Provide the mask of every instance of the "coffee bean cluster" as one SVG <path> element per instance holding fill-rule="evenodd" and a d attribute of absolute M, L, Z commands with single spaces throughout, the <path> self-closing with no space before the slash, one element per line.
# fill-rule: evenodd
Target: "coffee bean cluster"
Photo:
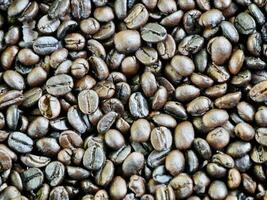
<path fill-rule="evenodd" d="M 0 0 L 0 200 L 179 200 L 267 200 L 267 4 L 267 0 Z"/>

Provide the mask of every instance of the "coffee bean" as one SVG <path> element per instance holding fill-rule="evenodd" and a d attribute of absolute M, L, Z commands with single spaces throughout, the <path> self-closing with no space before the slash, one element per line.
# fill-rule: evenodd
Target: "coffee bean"
<path fill-rule="evenodd" d="M 130 10 L 127 16 L 124 20 L 124 21 L 129 29 L 137 29 L 142 26 L 147 22 L 149 15 L 149 14 L 146 8 L 143 4 L 139 3 L 138 3 Z"/>
<path fill-rule="evenodd" d="M 50 185 L 54 187 L 55 186 L 59 185 L 63 180 L 65 171 L 65 166 L 61 163 L 57 161 L 53 161 L 46 166 L 45 171 L 45 175 L 48 180 Z"/>
<path fill-rule="evenodd" d="M 256 23 L 252 16 L 247 13 L 243 12 L 239 14 L 238 14 L 235 19 L 234 24 L 235 22 L 235 26 L 240 33 L 243 34 L 247 35 L 252 33 L 255 29 L 256 25 Z"/>
<path fill-rule="evenodd" d="M 36 144 L 37 150 L 41 152 L 45 155 L 49 156 L 53 156 L 57 154 L 59 152 L 60 148 L 59 144 L 58 144 L 56 139 L 55 138 L 51 138 L 45 137 L 43 138 L 42 138 L 36 141 Z"/>
<path fill-rule="evenodd" d="M 221 65 L 225 63 L 230 58 L 232 51 L 232 46 L 231 44 L 225 37 L 221 36 L 220 37 L 216 37 L 209 41 L 208 47 L 208 51 L 211 55 L 212 61 L 217 65 Z"/>
<path fill-rule="evenodd" d="M 57 117 L 60 113 L 61 108 L 60 105 L 60 104 L 57 98 L 48 94 L 46 94 L 39 99 L 38 104 L 39 109 L 42 115 L 48 119 L 53 119 Z"/>
<path fill-rule="evenodd" d="M 221 181 L 217 180 L 215 181 L 213 181 L 210 186 L 208 192 L 211 197 L 211 198 L 216 199 L 222 199 L 226 197 L 228 192 L 226 185 Z"/>
<path fill-rule="evenodd" d="M 83 90 L 83 91 L 79 93 L 78 98 L 78 104 L 81 111 L 86 114 L 90 114 L 96 111 L 97 107 L 98 109 L 99 100 L 98 96 L 96 92 L 92 90 Z"/>
<path fill-rule="evenodd" d="M 33 147 L 33 140 L 26 135 L 26 134 L 19 132 L 14 132 L 9 135 L 8 142 L 9 147 L 19 153 L 28 153 L 32 151 Z"/>
<path fill-rule="evenodd" d="M 94 146 L 89 146 L 89 147 L 85 152 L 83 158 L 83 164 L 87 169 L 92 170 L 96 170 L 100 169 L 103 165 L 106 159 L 106 157 L 104 151 L 102 147 L 98 145 L 92 145 Z"/>
<path fill-rule="evenodd" d="M 199 21 L 200 25 L 206 27 L 214 27 L 218 25 L 223 19 L 224 21 L 224 17 L 221 11 L 217 9 L 211 9 L 205 12 L 200 16 Z"/>
<path fill-rule="evenodd" d="M 55 38 L 51 36 L 43 36 L 36 39 L 33 44 L 33 50 L 38 54 L 43 55 L 47 55 L 53 52 L 58 49 L 58 40 Z"/>
<path fill-rule="evenodd" d="M 186 174 L 185 173 L 181 173 L 170 181 L 170 186 L 174 189 L 176 196 L 176 198 L 184 198 L 188 197 L 192 194 L 193 190 L 193 182 L 191 178 Z"/>
<path fill-rule="evenodd" d="M 146 100 L 142 95 L 140 92 L 137 92 L 132 94 L 129 99 L 129 108 L 131 113 L 133 117 L 138 118 L 146 117 L 148 114 L 148 104 Z"/>
<path fill-rule="evenodd" d="M 249 90 L 249 95 L 252 100 L 256 102 L 260 102 L 265 101 L 266 97 L 265 90 L 266 85 L 267 87 L 267 81 L 263 81 L 261 82 L 260 82 L 252 87 L 250 91 Z"/>
<path fill-rule="evenodd" d="M 26 190 L 28 191 L 37 189 L 38 188 L 41 186 L 44 180 L 44 176 L 42 171 L 40 169 L 36 168 L 29 168 L 21 174 L 21 177 Z"/>
<path fill-rule="evenodd" d="M 160 25 L 156 23 L 147 23 L 141 30 L 141 36 L 143 40 L 147 42 L 154 43 L 160 42 L 166 39 L 167 35 L 167 32 L 165 28 Z"/>
<path fill-rule="evenodd" d="M 178 150 L 173 150 L 166 156 L 165 165 L 165 166 L 167 170 L 172 176 L 176 176 L 182 172 L 184 170 L 185 166 L 185 160 L 184 156 L 182 152 Z"/>
<path fill-rule="evenodd" d="M 228 113 L 224 110 L 218 109 L 213 109 L 209 111 L 203 116 L 203 124 L 207 127 L 214 128 L 222 125 L 227 121 L 229 117 Z"/>
<path fill-rule="evenodd" d="M 142 64 L 147 65 L 155 64 L 156 63 L 158 59 L 158 55 L 157 51 L 153 48 L 149 47 L 142 47 L 138 49 L 135 53 L 135 55 L 138 61 L 140 61 Z"/>
<path fill-rule="evenodd" d="M 69 196 L 67 191 L 66 190 L 63 186 L 56 186 L 58 187 L 54 187 L 51 191 L 49 196 L 49 200 L 55 200 L 61 198 L 59 199 L 65 200 L 69 200 Z"/>
<path fill-rule="evenodd" d="M 39 156 L 32 154 L 26 154 L 25 156 L 21 156 L 21 158 L 20 158 L 23 164 L 24 164 L 28 167 L 34 167 L 39 168 L 44 167 L 49 163 L 51 159 L 48 157 L 43 156 Z"/>
<path fill-rule="evenodd" d="M 127 156 L 127 157 L 124 161 L 122 165 L 122 169 L 123 173 L 127 176 L 130 176 L 136 174 L 142 169 L 143 169 L 144 165 L 144 158 L 143 154 L 142 154 L 138 152 L 134 152 Z"/>
<path fill-rule="evenodd" d="M 21 91 L 15 90 L 10 90 L 3 94 L 0 94 L 0 109 L 4 108 L 8 106 L 21 103 L 23 101 L 24 97 Z"/>
<path fill-rule="evenodd" d="M 197 172 L 193 175 L 193 181 L 195 185 L 194 189 L 197 194 L 205 194 L 205 192 L 207 192 L 208 187 L 210 183 L 210 179 L 205 172 L 199 171 Z"/>
<path fill-rule="evenodd" d="M 158 128 L 154 128 L 151 132 L 150 141 L 152 145 L 155 150 L 160 151 L 168 149 L 171 147 L 173 138 L 172 137 L 171 133 L 169 129 L 165 127 L 156 127 Z"/>
<path fill-rule="evenodd" d="M 113 180 L 110 187 L 110 194 L 112 199 L 120 199 L 124 198 L 127 192 L 127 188 L 126 181 L 120 176 L 115 176 Z"/>
<path fill-rule="evenodd" d="M 0 162 L 0 171 L 2 172 L 11 168 L 12 166 L 12 161 L 9 155 L 5 154 L 7 153 L 2 150 L 0 150 L 0 154 L 1 152 L 0 157 L 1 157 Z"/>
<path fill-rule="evenodd" d="M 48 93 L 55 96 L 59 96 L 64 95 L 71 91 L 71 90 L 73 87 L 73 81 L 72 77 L 71 77 L 67 75 L 61 74 L 62 75 L 57 75 L 47 80 L 46 85 L 46 89 Z"/>
<path fill-rule="evenodd" d="M 206 138 L 207 142 L 215 149 L 221 149 L 228 145 L 228 144 L 230 140 L 230 136 L 228 132 L 223 128 L 221 127 L 219 127 L 209 132 Z"/>

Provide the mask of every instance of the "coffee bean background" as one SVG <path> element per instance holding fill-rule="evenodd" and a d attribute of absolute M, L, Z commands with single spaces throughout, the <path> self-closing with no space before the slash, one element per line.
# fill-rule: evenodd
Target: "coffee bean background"
<path fill-rule="evenodd" d="M 0 0 L 0 200 L 179 200 L 267 200 L 267 1 L 263 0 Z"/>

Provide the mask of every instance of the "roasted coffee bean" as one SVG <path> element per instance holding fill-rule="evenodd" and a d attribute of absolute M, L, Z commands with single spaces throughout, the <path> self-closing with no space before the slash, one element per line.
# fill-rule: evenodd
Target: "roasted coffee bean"
<path fill-rule="evenodd" d="M 47 157 L 43 156 L 39 156 L 32 154 L 26 154 L 25 156 L 21 156 L 21 158 L 20 158 L 23 164 L 24 164 L 28 167 L 34 167 L 39 168 L 44 167 L 49 163 L 51 159 Z"/>
<path fill-rule="evenodd" d="M 139 48 L 136 52 L 135 55 L 138 61 L 145 65 L 150 65 L 155 64 L 158 60 L 158 55 L 157 51 L 153 48 L 149 47 L 143 47 Z"/>
<path fill-rule="evenodd" d="M 235 19 L 235 26 L 240 33 L 243 34 L 247 35 L 252 33 L 254 31 L 256 27 L 256 23 L 252 16 L 245 12 L 241 12 L 243 13 L 238 14 Z"/>
<path fill-rule="evenodd" d="M 211 54 L 211 58 L 213 62 L 217 65 L 221 65 L 225 63 L 230 58 L 232 51 L 232 45 L 225 37 L 221 36 L 220 37 L 216 37 L 210 40 L 208 44 L 208 52 Z"/>
<path fill-rule="evenodd" d="M 57 39 L 51 36 L 43 36 L 36 39 L 33 44 L 33 50 L 38 54 L 43 55 L 47 55 L 53 52 L 58 49 L 59 43 Z"/>
<path fill-rule="evenodd" d="M 235 158 L 237 157 L 241 157 L 243 156 L 251 150 L 251 144 L 247 142 L 239 141 L 235 141 L 237 142 L 230 143 L 228 146 L 226 151 L 228 155 L 229 155 Z"/>
<path fill-rule="evenodd" d="M 48 119 L 53 119 L 57 117 L 60 114 L 61 108 L 60 104 L 57 98 L 48 94 L 46 94 L 39 99 L 38 104 L 39 109 L 41 114 Z"/>
<path fill-rule="evenodd" d="M 26 135 L 26 134 L 19 132 L 14 132 L 10 134 L 8 138 L 8 146 L 12 149 L 19 153 L 27 153 L 32 151 L 33 147 L 33 140 Z"/>
<path fill-rule="evenodd" d="M 221 11 L 217 9 L 211 9 L 207 11 L 202 14 L 199 19 L 199 23 L 201 26 L 208 27 L 214 27 L 219 24 L 223 19 L 224 21 L 224 17 Z"/>
<path fill-rule="evenodd" d="M 169 149 L 172 144 L 172 137 L 171 133 L 169 129 L 165 127 L 156 127 L 158 128 L 154 128 L 151 132 L 150 141 L 152 145 L 155 150 L 160 151 L 164 150 Z"/>
<path fill-rule="evenodd" d="M 190 148 L 191 144 L 192 145 L 195 135 L 193 127 L 190 121 L 185 121 L 178 124 L 175 129 L 175 133 L 174 137 L 175 143 L 176 148 L 180 150 L 184 150 Z"/>
<path fill-rule="evenodd" d="M 120 176 L 115 176 L 110 186 L 110 195 L 112 199 L 120 199 L 124 198 L 127 193 L 127 188 L 126 181 Z"/>
<path fill-rule="evenodd" d="M 105 153 L 102 147 L 98 145 L 91 145 L 93 146 L 89 146 L 87 150 L 85 152 L 83 158 L 83 164 L 87 169 L 92 170 L 96 170 L 100 169 L 103 165 L 106 159 Z"/>
<path fill-rule="evenodd" d="M 21 174 L 21 177 L 26 190 L 28 191 L 37 189 L 38 188 L 41 186 L 44 180 L 44 176 L 42 171 L 40 169 L 36 168 L 29 168 Z"/>
<path fill-rule="evenodd" d="M 0 157 L 1 157 L 0 162 L 0 171 L 3 172 L 3 171 L 11 169 L 12 165 L 12 161 L 9 155 L 8 154 L 7 155 L 5 151 L 1 150 L 0 149 L 0 154 L 1 152 Z"/>
<path fill-rule="evenodd" d="M 131 10 L 130 10 L 128 14 L 124 19 L 125 25 L 126 23 L 127 28 L 132 29 L 137 29 L 144 25 L 147 21 L 149 16 L 149 14 L 146 8 L 143 4 L 139 3 L 135 5 L 134 6 Z"/>
<path fill-rule="evenodd" d="M 182 152 L 178 150 L 174 150 L 167 154 L 165 162 L 165 167 L 169 173 L 173 176 L 177 176 L 179 174 L 184 170 L 185 166 L 185 160 L 184 156 Z"/>
<path fill-rule="evenodd" d="M 128 144 L 127 146 L 124 146 L 117 150 L 112 152 L 110 155 L 110 159 L 116 164 L 121 164 L 131 152 L 131 148 Z"/>
<path fill-rule="evenodd" d="M 209 188 L 208 193 L 211 197 L 211 198 L 216 199 L 224 199 L 227 195 L 228 191 L 226 186 L 224 182 L 217 180 L 212 182 Z"/>
<path fill-rule="evenodd" d="M 62 186 L 56 186 L 58 187 L 54 187 L 51 191 L 49 196 L 49 200 L 57 200 L 55 199 L 69 200 L 69 195 L 65 188 Z"/>
<path fill-rule="evenodd" d="M 136 92 L 131 95 L 129 99 L 129 109 L 134 118 L 142 118 L 147 116 L 149 112 L 148 110 L 148 108 L 149 110 L 147 101 L 140 92 Z"/>
<path fill-rule="evenodd" d="M 170 181 L 170 186 L 174 189 L 176 198 L 184 198 L 188 197 L 192 194 L 193 190 L 193 182 L 191 178 L 186 174 L 185 173 L 181 173 Z"/>
<path fill-rule="evenodd" d="M 97 107 L 98 109 L 99 100 L 98 96 L 96 92 L 92 90 L 83 90 L 83 91 L 79 93 L 78 98 L 78 104 L 81 111 L 86 114 L 90 114 L 96 111 Z"/>
<path fill-rule="evenodd" d="M 221 149 L 228 145 L 228 144 L 230 140 L 230 136 L 228 132 L 224 128 L 220 127 L 219 127 L 209 132 L 206 138 L 207 141 L 210 145 L 212 147 L 215 149 Z"/>
<path fill-rule="evenodd" d="M 101 118 L 97 124 L 97 130 L 99 133 L 103 133 L 107 132 L 116 120 L 116 119 L 118 115 L 116 112 L 112 111 L 106 114 Z"/>
<path fill-rule="evenodd" d="M 44 117 L 37 117 L 35 120 L 30 123 L 28 128 L 27 131 L 28 135 L 33 138 L 39 138 L 44 136 L 48 133 L 49 127 L 49 120 Z"/>
<path fill-rule="evenodd" d="M 37 150 L 41 152 L 45 155 L 49 156 L 53 156 L 57 154 L 60 150 L 60 147 L 55 138 L 51 138 L 46 137 L 42 138 L 36 141 L 36 144 Z"/>
<path fill-rule="evenodd" d="M 147 23 L 141 30 L 141 36 L 144 41 L 152 43 L 156 43 L 165 40 L 165 39 L 167 36 L 167 32 L 165 28 L 160 25 L 156 23 Z"/>
<path fill-rule="evenodd" d="M 205 172 L 199 171 L 195 173 L 192 178 L 193 178 L 193 181 L 195 185 L 194 190 L 197 194 L 205 194 L 205 192 L 207 192 L 208 187 L 210 183 L 210 179 Z"/>
<path fill-rule="evenodd" d="M 67 75 L 61 74 L 62 75 L 57 75 L 47 80 L 46 85 L 46 89 L 48 93 L 55 96 L 59 96 L 64 95 L 71 91 L 71 90 L 73 87 L 73 81 L 72 77 L 71 77 Z"/>
<path fill-rule="evenodd" d="M 22 102 L 24 98 L 24 97 L 21 91 L 15 90 L 10 90 L 2 94 L 0 94 L 0 109 L 7 107 L 11 105 L 18 104 Z"/>
<path fill-rule="evenodd" d="M 143 169 L 144 165 L 144 155 L 138 152 L 134 152 L 127 156 L 127 157 L 124 161 L 122 165 L 122 170 L 124 174 L 124 175 L 129 176 L 136 174 L 141 170 Z"/>
<path fill-rule="evenodd" d="M 234 93 L 229 93 L 223 96 L 216 99 L 214 103 L 216 107 L 220 108 L 221 109 L 230 109 L 236 107 L 239 102 L 241 98 L 241 92 L 236 92 Z"/>
<path fill-rule="evenodd" d="M 79 110 L 77 106 L 73 106 L 68 109 L 67 118 L 70 125 L 77 131 L 81 133 L 83 133 L 87 131 L 87 130 L 91 128 L 91 125 L 89 119 L 87 115 L 83 115 L 80 110 Z"/>
<path fill-rule="evenodd" d="M 219 109 L 213 109 L 209 111 L 203 116 L 203 123 L 206 127 L 210 128 L 214 128 L 222 125 L 229 119 L 229 115 L 228 114 L 225 110 Z"/>
<path fill-rule="evenodd" d="M 212 155 L 211 154 L 211 149 L 208 143 L 204 139 L 200 138 L 195 138 L 193 142 L 193 144 L 194 148 L 201 157 L 205 159 L 209 159 Z"/>
<path fill-rule="evenodd" d="M 46 166 L 45 171 L 45 175 L 47 179 L 48 180 L 50 185 L 53 186 L 53 187 L 58 185 L 63 181 L 65 172 L 65 166 L 61 163 L 57 161 L 53 161 Z"/>
<path fill-rule="evenodd" d="M 265 92 L 265 88 L 267 87 L 267 81 L 263 81 L 261 82 L 260 82 L 252 87 L 250 91 L 249 90 L 249 95 L 252 100 L 256 102 L 260 102 L 265 101 L 267 96 Z"/>

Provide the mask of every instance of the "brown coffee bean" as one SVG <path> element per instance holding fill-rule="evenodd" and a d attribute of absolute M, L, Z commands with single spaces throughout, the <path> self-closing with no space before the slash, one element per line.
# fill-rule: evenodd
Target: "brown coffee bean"
<path fill-rule="evenodd" d="M 126 31 L 122 31 L 116 34 L 115 33 L 114 39 L 114 43 L 116 50 L 117 50 L 122 53 L 130 53 L 136 51 L 141 45 L 141 39 L 140 35 L 137 31 L 131 30 L 124 30 Z"/>
<path fill-rule="evenodd" d="M 267 95 L 266 94 L 265 89 L 267 86 L 267 81 L 263 81 L 261 82 L 260 82 L 252 87 L 249 92 L 249 95 L 252 100 L 256 102 L 262 102 L 266 100 L 267 99 Z"/>
<path fill-rule="evenodd" d="M 150 135 L 151 129 L 150 123 L 145 119 L 139 119 L 135 121 L 134 121 L 130 129 L 131 136 L 131 140 L 135 142 L 145 142 L 149 139 Z"/>
<path fill-rule="evenodd" d="M 202 14 L 199 19 L 199 23 L 201 26 L 208 27 L 214 27 L 218 25 L 223 19 L 224 21 L 224 17 L 221 11 L 217 9 L 211 9 L 207 11 Z"/>
<path fill-rule="evenodd" d="M 110 192 L 111 198 L 117 200 L 115 199 L 120 199 L 124 198 L 127 193 L 127 188 L 126 181 L 120 176 L 115 176 L 113 180 L 110 187 Z"/>
<path fill-rule="evenodd" d="M 149 16 L 149 14 L 146 8 L 143 4 L 139 3 L 135 5 L 134 6 L 129 12 L 127 16 L 124 20 L 125 24 L 126 24 L 127 28 L 132 29 L 137 29 L 144 25 L 147 21 Z"/>
<path fill-rule="evenodd" d="M 60 114 L 61 108 L 60 104 L 57 98 L 52 96 L 48 94 L 46 94 L 39 99 L 38 104 L 39 109 L 42 115 L 48 119 L 53 119 L 57 117 Z"/>
<path fill-rule="evenodd" d="M 172 137 L 171 132 L 168 128 L 164 127 L 156 127 L 158 128 L 154 128 L 151 132 L 150 139 L 150 141 L 154 149 L 158 151 L 166 150 L 170 148 L 171 147 L 173 138 Z"/>
<path fill-rule="evenodd" d="M 192 74 L 195 68 L 193 61 L 189 58 L 190 57 L 177 55 L 173 57 L 171 61 L 171 64 L 176 72 L 182 76 L 188 76 Z"/>
<path fill-rule="evenodd" d="M 236 107 L 239 102 L 241 98 L 242 93 L 240 92 L 237 92 L 233 93 L 229 93 L 223 96 L 216 99 L 214 103 L 216 107 L 220 108 L 221 109 L 230 109 Z"/>
<path fill-rule="evenodd" d="M 225 37 L 219 36 L 221 37 L 216 37 L 210 40 L 208 46 L 208 51 L 211 55 L 212 61 L 217 65 L 221 65 L 225 63 L 230 58 L 232 51 L 232 45 Z"/>
<path fill-rule="evenodd" d="M 8 154 L 7 155 L 5 151 L 1 150 L 0 149 L 0 154 L 1 152 L 0 157 L 1 157 L 0 162 L 0 171 L 3 172 L 3 171 L 11 169 L 12 165 L 12 161 L 9 155 Z"/>
<path fill-rule="evenodd" d="M 233 168 L 234 169 L 231 169 L 228 171 L 227 184 L 230 189 L 234 189 L 238 188 L 241 182 L 241 177 L 240 173 L 237 169 Z"/>
<path fill-rule="evenodd" d="M 178 150 L 173 150 L 166 156 L 165 163 L 165 167 L 170 174 L 174 176 L 176 176 L 182 172 L 184 170 L 185 166 L 185 160 L 184 156 L 182 152 Z M 174 189 L 176 189 L 175 187 Z"/>
<path fill-rule="evenodd" d="M 176 198 L 185 198 L 190 196 L 193 192 L 193 182 L 191 178 L 186 174 L 185 173 L 181 173 L 170 181 L 170 185 L 173 189 L 176 195 Z"/>
<path fill-rule="evenodd" d="M 249 141 L 253 139 L 255 135 L 255 131 L 253 127 L 247 123 L 240 123 L 236 125 L 234 131 L 235 131 L 235 135 L 241 139 L 245 141 Z"/>
<path fill-rule="evenodd" d="M 198 97 L 191 101 L 187 106 L 187 112 L 191 114 L 193 116 L 201 116 L 207 112 L 212 106 L 212 101 L 208 98 L 204 96 L 199 96 L 201 97 Z"/>
<path fill-rule="evenodd" d="M 17 57 L 18 55 L 18 60 L 24 65 L 33 65 L 38 63 L 40 59 L 41 58 L 30 49 L 24 48 L 19 51 Z"/>
<path fill-rule="evenodd" d="M 3 79 L 7 85 L 13 89 L 18 90 L 23 90 L 25 87 L 25 82 L 23 78 L 18 72 L 12 70 L 8 70 L 3 73 Z"/>
<path fill-rule="evenodd" d="M 175 143 L 176 148 L 180 150 L 184 150 L 190 148 L 191 144 L 192 145 L 195 135 L 194 129 L 191 122 L 187 121 L 185 121 L 178 124 L 175 129 L 175 133 L 174 137 Z"/>
<path fill-rule="evenodd" d="M 144 93 L 147 97 L 150 97 L 154 95 L 157 89 L 157 84 L 156 79 L 153 73 L 149 72 L 146 72 L 142 74 L 141 78 L 140 82 L 141 80 L 141 86 Z"/>
<path fill-rule="evenodd" d="M 175 91 L 175 96 L 178 101 L 189 101 L 199 96 L 200 94 L 200 89 L 192 85 L 187 84 L 183 84 L 185 85 L 178 86 Z"/>
<path fill-rule="evenodd" d="M 125 145 L 125 141 L 123 136 L 120 132 L 115 129 L 109 129 L 105 134 L 105 142 L 107 145 L 108 146 L 113 149 L 119 149 L 123 146 Z"/>
<path fill-rule="evenodd" d="M 136 174 L 142 169 L 143 169 L 144 165 L 144 155 L 138 152 L 134 152 L 127 156 L 127 157 L 124 161 L 122 165 L 122 169 L 123 173 L 127 176 L 130 176 Z"/>
<path fill-rule="evenodd" d="M 227 195 L 228 191 L 226 185 L 221 181 L 217 180 L 212 182 L 209 188 L 208 193 L 212 199 L 224 199 Z"/>
<path fill-rule="evenodd" d="M 213 109 L 209 111 L 203 116 L 203 123 L 206 127 L 213 128 L 223 125 L 229 118 L 229 117 L 228 113 L 224 110 L 220 109 Z"/>
<path fill-rule="evenodd" d="M 210 146 L 214 148 L 215 149 L 222 149 L 229 144 L 230 138 L 230 136 L 228 132 L 224 128 L 220 127 L 219 127 L 209 132 L 206 138 L 206 139 Z"/>
<path fill-rule="evenodd" d="M 91 114 L 95 112 L 98 107 L 99 102 L 99 98 L 97 93 L 93 90 L 84 90 L 80 92 L 78 96 L 78 105 L 81 111 L 85 114 Z"/>

